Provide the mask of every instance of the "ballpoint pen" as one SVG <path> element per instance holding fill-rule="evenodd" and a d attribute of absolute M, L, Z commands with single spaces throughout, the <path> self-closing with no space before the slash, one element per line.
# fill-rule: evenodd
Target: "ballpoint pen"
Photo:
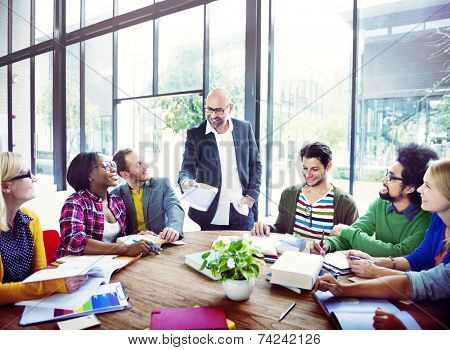
<path fill-rule="evenodd" d="M 279 322 L 284 319 L 287 314 L 295 307 L 296 303 L 297 302 L 295 302 L 291 304 L 281 315 L 279 319 Z"/>
<path fill-rule="evenodd" d="M 157 251 L 161 251 L 162 250 L 161 248 L 150 243 L 146 242 L 147 246 L 152 249 Z M 137 243 L 139 241 L 137 240 L 133 240 L 133 243 Z"/>
<path fill-rule="evenodd" d="M 324 230 L 322 230 L 322 234 L 320 242 L 320 247 L 323 247 L 324 235 L 325 231 L 324 233 Z"/>

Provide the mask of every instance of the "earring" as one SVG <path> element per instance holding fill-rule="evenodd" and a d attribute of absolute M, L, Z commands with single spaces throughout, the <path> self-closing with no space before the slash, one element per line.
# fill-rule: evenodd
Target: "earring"
<path fill-rule="evenodd" d="M 92 178 L 89 177 L 88 180 L 90 182 L 94 181 L 92 179 Z"/>

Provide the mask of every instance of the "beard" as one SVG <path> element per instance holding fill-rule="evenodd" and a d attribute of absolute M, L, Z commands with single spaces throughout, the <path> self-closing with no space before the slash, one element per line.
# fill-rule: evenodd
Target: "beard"
<path fill-rule="evenodd" d="M 401 193 L 399 196 L 393 197 L 389 192 L 389 188 L 385 186 L 385 188 L 388 190 L 385 192 L 380 191 L 379 193 L 379 197 L 384 200 L 395 203 L 403 198 L 403 196 Z"/>

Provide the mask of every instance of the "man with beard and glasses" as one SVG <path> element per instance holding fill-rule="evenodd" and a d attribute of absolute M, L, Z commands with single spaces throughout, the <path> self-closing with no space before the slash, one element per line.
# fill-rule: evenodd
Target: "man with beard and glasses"
<path fill-rule="evenodd" d="M 332 184 L 327 176 L 332 166 L 332 152 L 328 146 L 318 141 L 304 146 L 299 153 L 302 163 L 302 173 L 305 183 L 289 187 L 283 191 L 280 199 L 278 216 L 275 225 L 267 225 L 258 221 L 251 232 L 252 235 L 260 236 L 267 235 L 271 232 L 288 233 L 321 240 L 322 232 L 328 237 L 334 225 L 340 224 L 351 225 L 358 217 L 358 211 L 354 199 L 347 193 Z"/>
<path fill-rule="evenodd" d="M 423 239 L 430 221 L 431 213 L 422 211 L 420 195 L 416 190 L 422 185 L 424 176 L 429 162 L 438 158 L 437 154 L 429 148 L 419 146 L 414 143 L 399 149 L 397 160 L 390 168 L 386 170 L 382 188 L 379 194 L 380 198 L 374 201 L 370 206 L 367 213 L 350 226 L 340 224 L 335 226 L 331 231 L 332 237 L 326 239 L 323 247 L 314 243 L 311 249 L 312 253 L 319 254 L 350 249 L 357 249 L 369 254 L 374 257 L 397 257 L 407 255 L 417 248 Z"/>
<path fill-rule="evenodd" d="M 129 148 L 125 148 L 116 152 L 113 158 L 117 165 L 117 172 L 127 183 L 115 188 L 112 193 L 122 198 L 126 207 L 126 220 L 127 234 L 134 234 L 136 233 L 158 235 L 163 239 L 167 241 L 172 242 L 183 238 L 183 230 L 184 212 L 167 178 L 151 177 L 148 171 L 149 167 L 139 156 L 135 151 Z"/>

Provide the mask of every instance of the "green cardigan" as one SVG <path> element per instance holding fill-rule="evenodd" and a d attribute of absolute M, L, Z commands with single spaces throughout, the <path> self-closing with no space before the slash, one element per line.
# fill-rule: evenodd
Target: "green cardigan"
<path fill-rule="evenodd" d="M 279 213 L 275 225 L 269 225 L 271 232 L 288 233 L 292 234 L 294 226 L 297 203 L 298 196 L 304 184 L 299 185 L 294 185 L 285 189 L 282 193 L 278 208 Z M 352 196 L 338 188 L 334 186 L 334 199 L 333 203 L 334 209 L 333 224 L 336 225 L 340 223 L 350 225 L 358 218 L 358 212 L 356 204 Z"/>
<path fill-rule="evenodd" d="M 403 215 L 393 210 L 387 214 L 387 208 L 391 202 L 377 198 L 370 206 L 366 214 L 360 218 L 350 227 L 343 230 L 339 236 L 334 236 L 326 239 L 326 243 L 330 246 L 330 252 L 351 249 L 357 249 L 365 252 L 375 257 L 385 257 L 390 256 L 395 257 L 404 256 L 410 253 L 419 246 L 423 239 L 430 222 L 431 213 L 420 210 L 411 222 Z"/>

